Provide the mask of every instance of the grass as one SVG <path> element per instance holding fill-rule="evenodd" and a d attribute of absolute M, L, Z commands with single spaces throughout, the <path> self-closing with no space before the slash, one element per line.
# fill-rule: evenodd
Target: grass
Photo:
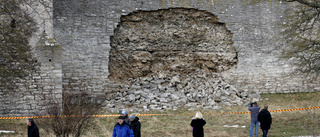
<path fill-rule="evenodd" d="M 241 106 L 224 106 L 219 110 L 204 110 L 200 108 L 193 111 L 187 111 L 187 109 L 180 109 L 176 111 L 150 111 L 146 113 L 161 113 L 176 114 L 178 115 L 154 116 L 139 116 L 142 127 L 142 137 L 162 137 L 166 136 L 183 137 L 192 137 L 192 129 L 190 125 L 191 119 L 194 115 L 179 115 L 177 114 L 190 113 L 194 113 L 199 110 L 203 113 L 235 112 L 248 112 L 247 107 Z M 206 137 L 231 137 L 229 136 L 245 137 L 249 135 L 250 118 L 250 114 L 229 114 L 225 115 L 215 114 L 205 114 L 204 117 L 207 123 L 204 128 Z M 273 122 L 269 131 L 269 137 L 282 137 L 305 135 L 311 135 L 311 133 L 307 132 L 304 127 L 305 123 L 309 123 L 309 125 L 315 124 L 314 120 L 309 117 L 307 111 L 293 111 L 289 112 L 275 112 L 271 113 L 273 120 Z M 314 92 L 312 93 L 302 93 L 280 94 L 265 94 L 261 95 L 262 101 L 257 103 L 261 107 L 268 105 L 270 110 L 274 110 L 320 106 L 319 99 L 320 101 L 320 92 Z M 101 137 L 112 136 L 112 131 L 114 126 L 117 121 L 117 117 L 108 117 L 104 118 L 93 118 L 97 126 L 91 127 L 90 131 L 84 136 L 93 137 Z M 26 119 L 20 120 L 0 120 L 0 130 L 8 130 L 15 131 L 18 133 L 12 134 L 0 134 L 4 136 L 26 136 Z M 40 127 L 40 134 L 48 136 L 55 136 L 51 133 L 46 133 Z M 245 128 L 223 127 L 225 125 L 233 125 L 246 126 Z M 318 116 L 320 116 L 320 109 L 310 110 L 315 111 Z M 317 127 L 314 126 L 315 129 L 309 128 L 315 131 L 319 130 L 319 126 Z M 261 130 L 259 130 L 259 136 L 263 136 Z"/>

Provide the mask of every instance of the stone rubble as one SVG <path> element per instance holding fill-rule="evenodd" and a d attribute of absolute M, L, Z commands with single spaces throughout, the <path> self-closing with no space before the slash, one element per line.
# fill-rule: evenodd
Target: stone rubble
<path fill-rule="evenodd" d="M 261 96 L 257 93 L 242 90 L 238 90 L 233 86 L 229 84 L 217 73 L 206 73 L 204 70 L 198 69 L 195 73 L 183 76 L 176 75 L 174 76 L 166 75 L 165 77 L 161 77 L 153 75 L 149 77 L 142 77 L 135 79 L 129 79 L 129 84 L 116 87 L 106 93 L 106 99 L 102 106 L 108 112 L 118 112 L 119 109 L 126 109 L 130 111 L 135 111 L 164 110 L 168 109 L 171 110 L 175 110 L 179 108 L 188 108 L 192 110 L 196 108 L 211 109 L 219 109 L 223 106 L 242 105 L 246 102 L 259 100 Z"/>

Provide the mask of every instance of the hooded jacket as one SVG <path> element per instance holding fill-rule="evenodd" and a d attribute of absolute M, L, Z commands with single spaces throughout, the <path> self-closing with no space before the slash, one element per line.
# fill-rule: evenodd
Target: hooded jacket
<path fill-rule="evenodd" d="M 141 123 L 139 122 L 139 118 L 138 117 L 134 117 L 136 118 L 132 121 L 131 122 L 131 127 L 133 131 L 134 135 L 134 137 L 141 137 Z"/>
<path fill-rule="evenodd" d="M 113 130 L 113 134 L 112 137 L 134 137 L 133 131 L 131 129 L 129 125 L 127 125 L 124 121 L 122 125 L 121 125 L 118 123 L 116 124 Z"/>
<path fill-rule="evenodd" d="M 260 108 L 258 105 L 254 107 L 249 106 L 248 109 L 250 112 L 251 110 L 251 121 L 254 122 L 258 121 L 258 116 Z"/>
<path fill-rule="evenodd" d="M 190 124 L 193 128 L 193 137 L 204 137 L 204 131 L 203 127 L 206 123 L 207 122 L 203 119 L 194 119 L 190 122 L 192 123 Z"/>
<path fill-rule="evenodd" d="M 28 137 L 39 137 L 39 131 L 37 125 L 33 122 L 31 122 L 31 126 L 29 126 L 27 127 L 28 131 Z"/>
<path fill-rule="evenodd" d="M 128 116 L 128 114 L 126 114 L 125 117 L 124 121 L 130 128 L 131 126 L 131 122 Z"/>
<path fill-rule="evenodd" d="M 266 109 L 262 109 L 258 115 L 258 121 L 260 122 L 260 126 L 262 130 L 269 130 L 272 123 L 272 118 L 270 112 Z"/>

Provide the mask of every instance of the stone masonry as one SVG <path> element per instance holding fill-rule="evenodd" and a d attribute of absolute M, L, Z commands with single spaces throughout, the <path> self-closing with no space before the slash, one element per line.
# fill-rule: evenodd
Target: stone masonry
<path fill-rule="evenodd" d="M 37 95 L 42 92 L 53 91 L 58 94 L 67 91 L 75 92 L 81 90 L 89 91 L 94 96 L 106 96 L 106 101 L 101 102 L 108 111 L 114 112 L 118 109 L 132 109 L 132 111 L 158 109 L 175 109 L 181 107 L 202 107 L 208 109 L 218 108 L 222 105 L 239 105 L 246 101 L 259 100 L 259 93 L 285 93 L 318 91 L 320 87 L 319 81 L 307 82 L 304 77 L 286 75 L 293 69 L 287 63 L 278 59 L 283 43 L 275 40 L 281 30 L 278 25 L 283 22 L 286 16 L 285 12 L 294 8 L 295 4 L 282 3 L 275 0 L 252 5 L 246 0 L 97 0 L 93 1 L 83 0 L 53 0 L 53 28 L 48 30 L 47 34 L 53 34 L 54 39 L 60 44 L 60 48 L 50 48 L 54 50 L 50 54 L 55 55 L 61 52 L 61 56 L 58 60 L 45 56 L 36 47 L 34 51 L 39 60 L 43 60 L 48 64 L 42 64 L 40 74 L 35 76 L 30 82 L 35 86 L 28 96 L 17 96 L 15 102 L 22 104 L 29 104 L 18 108 L 12 107 L 14 103 L 4 103 L 6 107 L 1 107 L 1 115 L 7 116 L 11 114 L 31 115 L 40 110 Z M 1 102 L 11 102 L 6 100 L 2 95 Z"/>
<path fill-rule="evenodd" d="M 40 64 L 30 78 L 27 78 L 27 81 L 23 81 L 22 83 L 17 83 L 17 91 L 7 94 L 0 92 L 0 98 L 1 104 L 0 111 L 0 115 L 5 116 L 28 116 L 39 115 L 44 109 L 45 100 L 49 98 L 54 98 L 58 99 L 58 100 L 62 98 L 62 74 L 61 63 L 62 65 L 61 47 L 56 41 L 51 38 L 50 39 L 44 31 L 35 47 L 35 56 L 37 59 L 36 63 Z"/>

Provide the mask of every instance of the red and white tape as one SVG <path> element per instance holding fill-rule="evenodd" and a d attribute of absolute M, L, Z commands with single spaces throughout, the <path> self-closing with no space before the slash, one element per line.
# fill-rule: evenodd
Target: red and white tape
<path fill-rule="evenodd" d="M 44 118 L 61 117 L 86 117 L 90 115 L 61 115 L 59 116 L 32 116 L 14 117 L 0 117 L 0 119 L 19 119 L 36 118 Z M 316 107 L 311 107 L 305 108 L 291 109 L 275 110 L 271 110 L 268 112 L 283 112 L 296 111 L 307 110 L 316 109 L 320 109 L 320 106 Z M 137 116 L 158 116 L 175 115 L 195 115 L 195 113 L 182 113 L 180 114 L 134 114 Z M 220 115 L 237 114 L 248 114 L 252 112 L 224 112 L 222 113 L 203 113 L 201 114 L 214 115 Z M 121 115 L 117 114 L 115 115 L 92 115 L 89 117 L 116 117 Z"/>

